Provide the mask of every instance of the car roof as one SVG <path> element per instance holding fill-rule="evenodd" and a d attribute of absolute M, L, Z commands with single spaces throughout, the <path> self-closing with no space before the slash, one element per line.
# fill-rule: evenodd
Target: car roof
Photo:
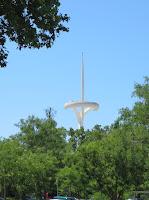
<path fill-rule="evenodd" d="M 62 199 L 58 199 L 55 198 L 53 199 L 50 200 L 60 200 Z"/>
<path fill-rule="evenodd" d="M 71 197 L 63 196 L 54 196 L 53 199 L 58 200 L 56 199 L 61 200 L 75 200 L 75 197 Z"/>
<path fill-rule="evenodd" d="M 70 197 L 62 196 L 56 196 L 52 199 L 65 200 L 71 200 L 76 199 L 74 197 Z"/>

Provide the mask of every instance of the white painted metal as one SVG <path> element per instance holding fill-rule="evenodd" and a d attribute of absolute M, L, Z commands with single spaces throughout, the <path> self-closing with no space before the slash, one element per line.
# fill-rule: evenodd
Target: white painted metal
<path fill-rule="evenodd" d="M 82 57 L 81 74 L 81 100 L 79 101 L 75 101 L 69 102 L 64 104 L 64 107 L 65 109 L 70 108 L 73 110 L 76 115 L 78 123 L 78 127 L 80 128 L 83 127 L 84 121 L 84 116 L 87 112 L 93 110 L 91 111 L 98 110 L 99 106 L 99 104 L 95 102 L 92 102 L 84 101 L 84 65 L 83 58 L 83 54 L 82 52 Z"/>
<path fill-rule="evenodd" d="M 83 52 L 82 54 L 82 58 L 81 73 L 81 100 L 83 104 L 84 101 L 84 67 L 83 56 Z M 81 112 L 81 118 L 80 122 L 79 127 L 83 127 L 84 117 L 84 113 L 85 115 L 84 110 L 84 106 L 81 106 L 81 110 L 82 114 Z"/>
<path fill-rule="evenodd" d="M 82 59 L 81 72 L 81 99 L 83 103 L 84 100 L 84 67 L 83 56 L 83 52 L 82 55 Z"/>

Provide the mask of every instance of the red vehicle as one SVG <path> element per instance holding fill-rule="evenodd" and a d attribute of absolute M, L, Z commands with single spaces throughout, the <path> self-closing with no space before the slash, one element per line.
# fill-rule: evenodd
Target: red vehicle
<path fill-rule="evenodd" d="M 53 198 L 53 196 L 51 196 L 47 191 L 44 196 L 45 200 L 49 200 Z"/>

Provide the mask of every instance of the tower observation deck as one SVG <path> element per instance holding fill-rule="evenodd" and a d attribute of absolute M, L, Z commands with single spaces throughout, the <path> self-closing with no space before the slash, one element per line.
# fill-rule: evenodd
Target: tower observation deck
<path fill-rule="evenodd" d="M 81 73 L 81 99 L 77 101 L 75 101 L 69 102 L 64 104 L 64 108 L 66 109 L 69 108 L 73 110 L 76 115 L 78 124 L 78 128 L 79 128 L 83 127 L 84 123 L 84 117 L 87 112 L 92 111 L 98 110 L 99 106 L 99 104 L 95 102 L 91 102 L 87 101 L 84 100 L 84 65 L 83 58 L 83 54 L 82 52 L 82 56 Z"/>

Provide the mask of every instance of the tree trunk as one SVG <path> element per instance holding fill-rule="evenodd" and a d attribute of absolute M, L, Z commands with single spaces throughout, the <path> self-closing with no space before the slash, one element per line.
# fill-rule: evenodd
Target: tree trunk
<path fill-rule="evenodd" d="M 3 195 L 5 200 L 6 200 L 6 179 L 4 175 L 4 195 Z"/>

